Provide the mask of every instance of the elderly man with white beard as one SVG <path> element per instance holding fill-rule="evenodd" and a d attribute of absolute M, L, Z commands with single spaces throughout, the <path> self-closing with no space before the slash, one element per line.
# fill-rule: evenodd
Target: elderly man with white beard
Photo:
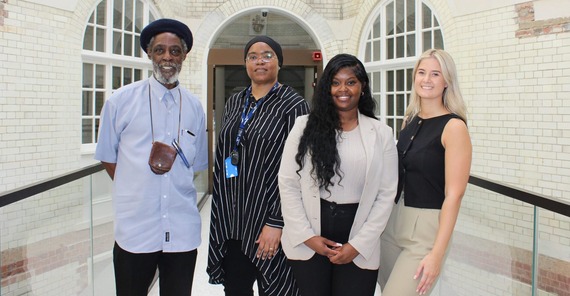
<path fill-rule="evenodd" d="M 201 241 L 201 224 L 197 201 L 197 195 L 193 180 L 194 171 L 205 170 L 208 164 L 205 114 L 198 98 L 180 85 L 178 79 L 183 63 L 192 46 L 193 38 L 190 29 L 183 23 L 170 19 L 159 19 L 146 26 L 140 35 L 141 46 L 153 64 L 153 76 L 122 87 L 114 92 L 104 105 L 101 115 L 98 142 L 94 158 L 100 161 L 113 181 L 113 202 L 115 218 L 115 243 L 113 255 L 117 296 L 146 295 L 157 269 L 159 273 L 160 296 L 190 296 L 198 248 Z"/>

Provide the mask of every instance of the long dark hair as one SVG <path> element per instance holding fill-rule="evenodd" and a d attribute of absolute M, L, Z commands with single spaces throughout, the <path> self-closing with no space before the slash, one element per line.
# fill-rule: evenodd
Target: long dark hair
<path fill-rule="evenodd" d="M 363 93 L 359 99 L 358 108 L 361 114 L 372 118 L 376 118 L 374 112 L 376 105 L 372 97 L 370 87 L 368 76 L 363 64 L 354 55 L 344 54 L 340 54 L 335 56 L 328 62 L 318 83 L 313 96 L 311 111 L 309 115 L 307 124 L 301 137 L 297 153 L 295 159 L 299 167 L 298 173 L 303 168 L 304 164 L 305 154 L 310 153 L 313 167 L 311 172 L 316 178 L 317 184 L 327 190 L 329 186 L 334 186 L 332 179 L 337 173 L 342 180 L 342 175 L 340 171 L 340 160 L 338 152 L 336 139 L 338 132 L 342 131 L 340 120 L 331 93 L 331 87 L 333 79 L 340 70 L 346 68 L 350 68 L 361 84 Z"/>

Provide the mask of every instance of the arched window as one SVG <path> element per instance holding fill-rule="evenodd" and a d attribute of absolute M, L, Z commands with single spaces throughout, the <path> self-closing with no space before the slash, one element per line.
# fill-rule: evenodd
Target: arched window
<path fill-rule="evenodd" d="M 102 0 L 96 7 L 89 18 L 85 28 L 82 54 L 83 66 L 82 89 L 82 152 L 93 152 L 97 140 L 99 121 L 101 110 L 105 101 L 111 94 L 115 90 L 126 84 L 148 77 L 152 71 L 152 65 L 140 47 L 140 34 L 143 27 L 157 18 L 146 0 Z"/>
<path fill-rule="evenodd" d="M 398 138 L 412 85 L 412 73 L 414 64 L 423 51 L 432 48 L 443 48 L 444 44 L 442 33 L 439 23 L 431 8 L 422 0 L 392 0 L 385 2 L 378 7 L 378 11 L 370 22 L 369 27 L 363 41 L 364 45 L 361 55 L 370 78 L 373 97 L 377 103 L 377 115 L 394 129 L 394 138 Z"/>

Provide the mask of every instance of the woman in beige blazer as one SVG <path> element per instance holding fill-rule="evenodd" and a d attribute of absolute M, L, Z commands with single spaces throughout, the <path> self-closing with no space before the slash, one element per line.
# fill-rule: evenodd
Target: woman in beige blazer
<path fill-rule="evenodd" d="M 357 295 L 361 296 L 374 295 L 380 259 L 380 235 L 385 227 L 392 208 L 398 180 L 398 158 L 391 128 L 376 119 L 374 111 L 375 103 L 372 97 L 367 74 L 361 62 L 353 55 L 339 54 L 329 61 L 317 86 L 313 100 L 313 107 L 310 114 L 298 118 L 286 142 L 278 176 L 284 222 L 282 245 L 302 295 L 323 296 Z"/>

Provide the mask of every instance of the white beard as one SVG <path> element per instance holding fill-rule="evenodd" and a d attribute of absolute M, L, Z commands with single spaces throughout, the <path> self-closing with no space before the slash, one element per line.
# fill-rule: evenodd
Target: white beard
<path fill-rule="evenodd" d="M 160 69 L 160 65 L 156 63 L 153 62 L 153 69 L 154 77 L 162 84 L 175 84 L 178 80 L 179 75 L 181 70 L 181 64 L 177 64 L 171 65 L 176 68 L 176 73 L 171 76 L 171 77 L 167 78 L 163 75 Z"/>

